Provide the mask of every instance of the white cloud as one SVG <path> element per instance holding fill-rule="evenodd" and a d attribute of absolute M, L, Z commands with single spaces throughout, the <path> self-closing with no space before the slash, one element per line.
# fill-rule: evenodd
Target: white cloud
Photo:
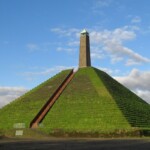
<path fill-rule="evenodd" d="M 143 72 L 136 69 L 133 69 L 128 76 L 120 77 L 115 77 L 116 81 L 117 80 L 127 87 L 133 91 L 138 95 L 140 96 L 145 100 L 150 103 L 150 94 L 149 96 L 150 90 L 150 71 L 143 71 Z"/>
<path fill-rule="evenodd" d="M 90 35 L 91 41 L 91 43 L 96 45 L 101 44 L 103 45 L 103 50 L 107 51 L 110 55 L 112 59 L 111 61 L 114 63 L 120 61 L 126 60 L 126 65 L 133 65 L 145 63 L 150 62 L 150 59 L 146 58 L 135 52 L 131 49 L 124 46 L 123 43 L 126 41 L 135 39 L 136 35 L 134 31 L 131 27 L 126 26 L 122 28 L 117 28 L 111 31 L 112 30 L 96 31 L 91 31 Z"/>
<path fill-rule="evenodd" d="M 119 60 L 121 60 L 126 57 L 128 57 L 127 62 L 126 60 L 126 65 L 132 65 L 150 62 L 150 59 L 147 58 L 142 56 L 137 53 L 136 53 L 132 50 L 118 43 L 114 42 L 115 43 L 108 42 L 106 46 L 105 44 L 105 50 L 106 50 L 111 53 L 114 57 L 116 57 L 115 59 L 119 58 L 117 57 L 123 58 Z"/>
<path fill-rule="evenodd" d="M 75 49 L 71 48 L 69 48 L 57 47 L 56 51 L 65 51 L 70 53 L 71 52 L 75 51 Z"/>
<path fill-rule="evenodd" d="M 33 43 L 29 43 L 28 45 L 27 43 L 27 47 L 31 52 L 39 50 L 39 46 L 38 45 Z"/>
<path fill-rule="evenodd" d="M 118 1 L 114 0 L 93 0 L 93 4 L 91 6 L 91 11 L 90 12 L 94 13 L 92 14 L 97 14 L 102 16 L 106 16 L 105 11 L 103 10 L 108 9 L 109 9 L 109 7 L 113 6 L 116 8 L 114 9 L 119 9 L 120 11 L 121 6 L 117 4 L 119 4 Z"/>
<path fill-rule="evenodd" d="M 105 55 L 103 51 L 101 49 L 103 48 L 100 46 L 91 46 L 91 53 L 90 51 L 91 55 L 90 53 L 92 59 L 101 59 L 105 58 Z"/>
<path fill-rule="evenodd" d="M 97 0 L 96 6 L 99 7 L 106 7 L 110 6 L 110 5 L 112 2 L 112 0 Z"/>
<path fill-rule="evenodd" d="M 139 96 L 150 104 L 150 89 L 149 91 L 137 90 L 134 92 Z"/>
<path fill-rule="evenodd" d="M 105 8 L 106 8 L 110 6 L 112 4 L 112 0 L 95 0 L 94 2 L 93 0 L 93 4 L 91 8 L 91 9 L 93 13 L 97 13 L 103 15 L 103 11 L 100 9 Z"/>
<path fill-rule="evenodd" d="M 1 86 L 0 89 L 0 108 L 9 103 L 20 96 L 27 92 L 28 90 L 22 87 L 5 87 Z"/>
<path fill-rule="evenodd" d="M 104 44 L 111 41 L 113 43 L 117 42 L 117 43 L 121 44 L 123 42 L 127 40 L 131 40 L 135 38 L 136 37 L 136 33 L 135 35 L 134 31 L 128 29 L 130 28 L 127 26 L 125 26 L 121 28 L 117 28 L 113 30 L 108 30 L 98 31 L 94 31 L 92 30 L 90 34 L 91 40 L 91 42 L 96 43 L 103 42 Z"/>
<path fill-rule="evenodd" d="M 125 66 L 126 64 L 126 66 L 139 65 L 141 64 L 141 61 L 139 61 L 139 62 L 132 59 L 128 59 L 126 62 Z"/>
<path fill-rule="evenodd" d="M 103 55 L 99 54 L 101 53 L 92 52 L 90 55 L 92 59 L 103 59 Z"/>
<path fill-rule="evenodd" d="M 59 37 L 63 37 L 66 41 L 65 43 L 57 44 L 59 45 L 56 49 L 56 51 L 59 51 L 57 52 L 61 51 L 68 52 L 70 53 L 76 51 L 77 48 L 75 47 L 79 46 L 79 39 L 80 33 L 80 29 L 74 28 L 64 29 L 66 28 L 52 28 L 50 31 L 55 33 L 58 34 Z"/>
<path fill-rule="evenodd" d="M 23 75 L 28 77 L 39 76 L 44 76 L 53 74 L 61 71 L 64 70 L 72 68 L 74 68 L 74 66 L 54 66 L 56 67 L 49 68 L 42 71 L 34 72 L 27 72 L 23 73 Z"/>
<path fill-rule="evenodd" d="M 140 29 L 136 26 L 125 26 L 123 27 L 117 28 L 113 30 L 106 30 L 106 29 L 101 31 L 92 29 L 89 29 L 90 33 L 91 49 L 91 57 L 94 59 L 101 59 L 105 57 L 105 53 L 106 51 L 108 56 L 109 55 L 111 59 L 111 62 L 114 63 L 121 61 L 124 61 L 125 65 L 128 66 L 135 65 L 139 65 L 143 63 L 150 63 L 150 59 L 143 56 L 135 52 L 131 49 L 125 46 L 124 45 L 125 42 L 128 41 L 134 40 L 136 37 L 136 31 Z M 57 50 L 58 51 L 65 51 L 70 52 L 76 48 L 72 46 L 79 46 L 79 42 L 78 44 L 77 39 L 79 40 L 79 34 L 81 30 L 76 28 L 64 29 L 58 28 L 54 28 L 50 30 L 60 35 L 61 36 L 65 36 L 71 38 L 71 41 L 69 41 L 66 47 L 67 48 L 62 47 L 58 47 Z"/>
<path fill-rule="evenodd" d="M 50 30 L 50 31 L 55 33 L 59 35 L 60 36 L 64 37 L 65 36 L 69 36 L 76 35 L 77 36 L 79 32 L 80 34 L 80 29 L 74 28 L 67 29 L 59 28 L 53 28 L 51 29 Z"/>
<path fill-rule="evenodd" d="M 131 21 L 131 23 L 140 23 L 141 22 L 141 18 L 138 16 L 134 17 Z"/>
<path fill-rule="evenodd" d="M 106 7 L 110 6 L 110 5 L 112 2 L 112 0 L 97 0 L 95 4 L 95 7 Z"/>
<path fill-rule="evenodd" d="M 114 64 L 123 60 L 123 57 L 115 55 L 111 55 L 111 63 Z"/>
<path fill-rule="evenodd" d="M 69 46 L 79 46 L 79 41 L 70 41 L 66 44 Z"/>

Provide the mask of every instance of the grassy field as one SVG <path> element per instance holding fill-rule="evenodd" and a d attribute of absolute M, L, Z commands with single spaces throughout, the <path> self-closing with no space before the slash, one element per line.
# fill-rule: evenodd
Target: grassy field
<path fill-rule="evenodd" d="M 53 78 L 49 79 L 40 85 L 28 92 L 24 95 L 7 105 L 1 109 L 0 110 L 0 129 L 12 129 L 15 123 L 25 123 L 25 125 L 28 129 L 30 123 L 35 116 L 41 108 L 49 98 L 54 92 L 61 83 L 63 81 L 70 71 L 71 70 L 65 70 L 67 71 L 62 71 L 62 72 L 54 76 Z"/>
<path fill-rule="evenodd" d="M 51 109 L 43 120 L 40 126 L 39 130 L 43 131 L 47 134 L 56 135 L 61 135 L 69 134 L 74 136 L 78 134 L 80 136 L 93 134 L 94 136 L 100 134 L 105 136 L 112 135 L 131 135 L 133 134 L 138 135 L 140 130 L 145 130 L 146 133 L 150 128 L 150 105 L 145 102 L 140 98 L 116 81 L 104 72 L 92 67 L 84 68 L 78 70 L 73 79 L 69 84 Z M 0 129 L 12 129 L 14 123 L 25 123 L 28 129 L 30 122 L 38 112 L 40 109 L 68 74 L 71 70 L 66 70 L 68 71 L 64 71 L 43 83 L 15 101 L 6 106 L 0 110 Z"/>
<path fill-rule="evenodd" d="M 150 116 L 148 115 L 150 111 L 150 106 L 143 101 L 141 99 L 114 80 L 105 73 L 94 68 L 81 68 L 76 74 L 74 78 L 57 101 L 53 107 L 42 122 L 42 126 L 41 130 L 45 131 L 47 133 L 63 132 L 68 133 L 74 133 L 72 132 L 81 133 L 91 133 L 91 132 L 95 133 L 100 132 L 98 133 L 125 132 L 129 132 L 132 130 L 136 130 L 136 127 L 142 127 L 149 128 L 149 124 Z"/>

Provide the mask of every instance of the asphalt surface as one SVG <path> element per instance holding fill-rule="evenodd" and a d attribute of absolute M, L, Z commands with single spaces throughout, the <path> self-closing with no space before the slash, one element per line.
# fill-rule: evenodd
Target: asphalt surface
<path fill-rule="evenodd" d="M 37 141 L 37 140 L 24 141 L 6 140 L 0 140 L 0 150 L 150 150 L 150 139 L 111 139 L 87 139 L 63 139 L 59 140 L 55 139 L 55 140 Z"/>

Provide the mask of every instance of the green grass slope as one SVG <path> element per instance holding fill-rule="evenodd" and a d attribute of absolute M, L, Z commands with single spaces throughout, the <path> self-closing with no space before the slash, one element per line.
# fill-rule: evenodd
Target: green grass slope
<path fill-rule="evenodd" d="M 96 132 L 100 133 L 107 132 L 114 132 L 120 130 L 132 130 L 132 125 L 129 121 L 128 117 L 126 117 L 132 113 L 126 114 L 124 113 L 120 103 L 117 101 L 123 97 L 120 94 L 120 90 L 126 91 L 124 97 L 128 95 L 128 91 L 123 87 L 103 72 L 94 68 L 89 67 L 85 68 L 79 69 L 75 76 L 63 93 L 55 103 L 54 105 L 42 122 L 43 125 L 41 129 L 42 130 L 48 133 L 61 132 L 72 133 L 70 132 L 85 133 L 92 133 Z M 141 105 L 145 108 L 139 112 L 141 113 L 143 112 L 147 113 L 149 110 L 149 106 L 141 100 L 134 95 L 129 94 L 128 99 L 130 96 L 130 101 L 134 101 L 132 102 L 136 104 L 130 107 L 137 110 L 140 109 Z M 110 90 L 113 89 L 110 83 L 106 86 L 107 80 L 112 84 L 116 86 L 116 91 L 119 90 L 117 94 L 115 91 L 115 97 Z M 128 107 L 125 108 L 127 113 L 128 111 Z M 131 118 L 137 114 L 132 114 Z M 148 120 L 148 115 L 146 114 L 145 115 Z M 138 109 L 134 107 L 138 105 Z M 107 88 L 110 86 L 110 89 Z M 131 120 L 134 121 L 134 119 Z"/>
<path fill-rule="evenodd" d="M 69 74 L 70 70 L 65 70 L 67 71 L 62 71 L 62 72 L 49 79 L 35 88 L 25 94 L 19 98 L 7 105 L 1 109 L 0 110 L 0 129 L 12 129 L 15 123 L 25 123 L 25 125 L 28 129 L 30 123 L 32 120 L 49 98 L 54 92 L 62 82 L 68 74 Z"/>
<path fill-rule="evenodd" d="M 133 127 L 139 127 L 146 128 L 150 128 L 150 105 L 148 104 L 139 97 L 132 92 L 127 89 L 127 88 L 123 86 L 119 83 L 104 72 L 101 71 L 97 69 L 94 69 L 97 74 L 102 81 L 105 86 L 115 101 L 116 101 L 117 105 L 122 112 L 123 114 L 131 125 Z"/>

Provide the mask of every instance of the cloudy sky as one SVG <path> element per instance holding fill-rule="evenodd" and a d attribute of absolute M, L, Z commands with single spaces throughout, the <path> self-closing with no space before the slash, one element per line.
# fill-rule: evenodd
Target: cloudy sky
<path fill-rule="evenodd" d="M 150 41 L 150 12 L 149 8 L 150 4 L 150 0 L 0 0 L 0 67 L 1 71 L 0 86 L 0 108 L 16 98 L 62 70 L 78 66 L 79 46 L 79 41 L 80 31 L 85 28 L 90 32 L 91 52 L 92 66 L 93 66 L 105 71 L 117 80 L 123 84 L 141 97 L 150 104 Z"/>

